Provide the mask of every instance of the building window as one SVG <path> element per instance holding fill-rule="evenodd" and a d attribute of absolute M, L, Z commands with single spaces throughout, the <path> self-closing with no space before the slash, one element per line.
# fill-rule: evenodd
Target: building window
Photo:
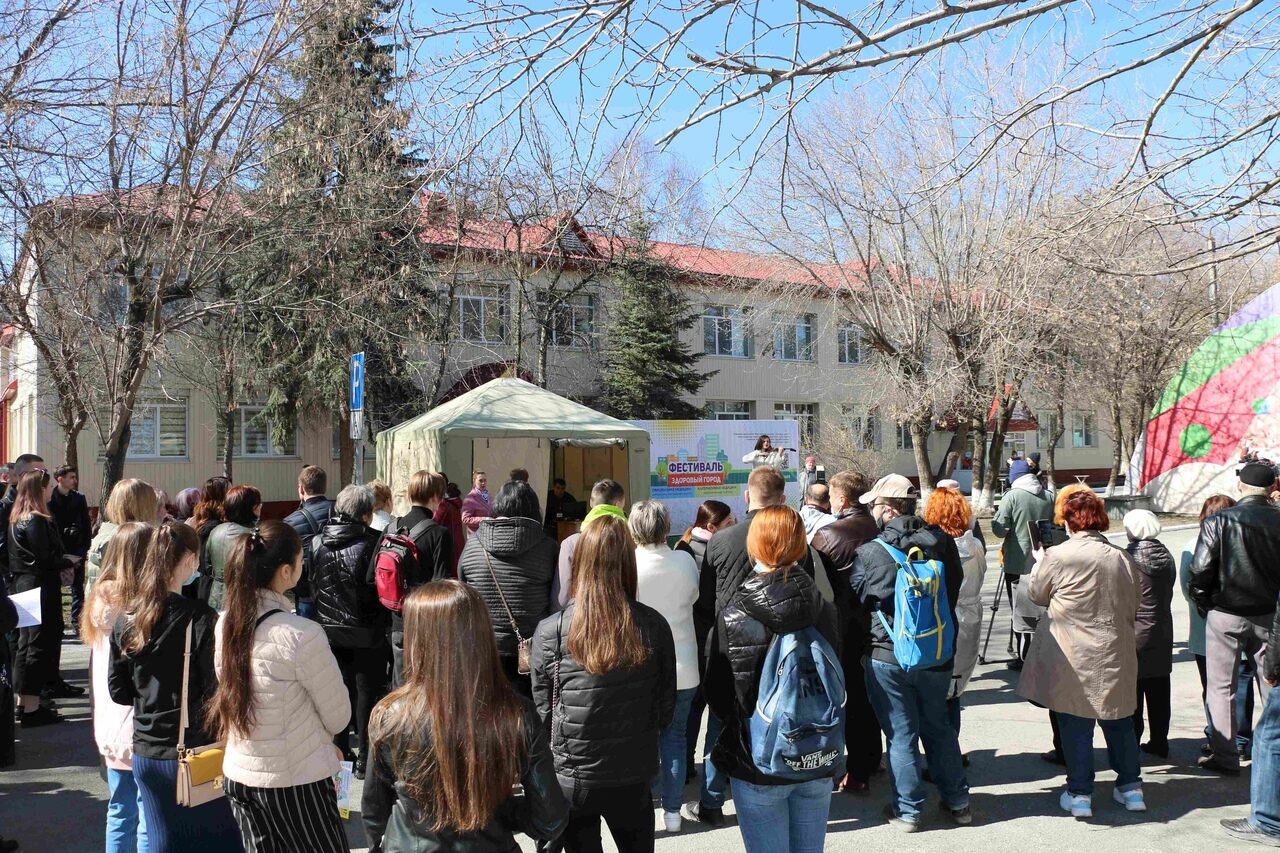
<path fill-rule="evenodd" d="M 795 361 L 813 361 L 813 315 L 805 314 L 780 322 L 775 326 L 774 335 L 773 357 L 778 360 Z"/>
<path fill-rule="evenodd" d="M 810 449 L 815 446 L 818 434 L 818 403 L 795 403 L 782 402 L 774 404 L 774 420 L 795 419 L 799 424 L 800 442 L 803 448 Z"/>
<path fill-rule="evenodd" d="M 1072 413 L 1072 448 L 1096 448 L 1098 444 L 1096 417 L 1093 413 L 1078 411 Z"/>
<path fill-rule="evenodd" d="M 865 349 L 863 331 L 859 326 L 845 325 L 837 329 L 838 363 L 848 365 L 859 365 L 867 363 L 868 354 Z"/>
<path fill-rule="evenodd" d="M 749 313 L 747 309 L 734 307 L 709 305 L 704 308 L 703 320 L 704 340 L 704 354 L 709 355 L 748 358 L 753 357 L 753 344 L 749 329 Z"/>
<path fill-rule="evenodd" d="M 459 335 L 462 340 L 474 343 L 497 344 L 505 343 L 507 339 L 507 313 L 508 309 L 506 293 L 503 289 L 495 287 L 474 290 L 457 296 L 459 315 L 458 321 Z"/>
<path fill-rule="evenodd" d="M 1060 431 L 1060 419 L 1056 412 L 1040 415 L 1037 432 L 1037 448 L 1044 449 L 1049 447 L 1051 435 Z M 1056 446 L 1062 448 L 1062 436 L 1060 433 Z"/>
<path fill-rule="evenodd" d="M 265 415 L 263 405 L 239 405 L 232 417 L 235 434 L 232 440 L 233 458 L 270 458 L 293 457 L 297 455 L 296 425 L 291 424 L 282 440 L 277 442 L 273 436 L 274 423 Z M 221 417 L 218 423 L 218 450 L 220 458 L 225 451 L 226 441 Z"/>
<path fill-rule="evenodd" d="M 902 450 L 913 450 L 914 446 L 913 437 L 908 424 L 897 424 L 897 449 Z"/>
<path fill-rule="evenodd" d="M 708 400 L 705 409 L 709 418 L 713 420 L 752 420 L 752 403 L 748 401 L 726 401 Z"/>
<path fill-rule="evenodd" d="M 552 348 L 585 349 L 596 349 L 598 344 L 596 324 L 596 297 L 592 294 L 579 294 L 564 298 L 552 307 L 551 300 L 545 291 L 539 295 L 540 308 L 548 324 L 549 343 Z"/>
<path fill-rule="evenodd" d="M 876 416 L 872 414 L 855 414 L 851 411 L 842 407 L 842 412 L 851 449 L 856 450 L 872 450 L 877 448 L 879 444 L 879 426 Z"/>
<path fill-rule="evenodd" d="M 187 454 L 188 405 L 186 399 L 143 399 L 135 405 L 131 426 L 131 433 L 127 459 L 164 459 L 185 458 Z"/>

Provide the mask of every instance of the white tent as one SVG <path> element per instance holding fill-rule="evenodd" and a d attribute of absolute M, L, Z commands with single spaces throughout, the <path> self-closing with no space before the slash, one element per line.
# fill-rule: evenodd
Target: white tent
<path fill-rule="evenodd" d="M 488 472 L 494 492 L 512 468 L 523 467 L 530 471 L 530 484 L 540 496 L 545 494 L 550 481 L 553 452 L 557 447 L 614 448 L 625 454 L 627 476 L 623 481 L 630 502 L 647 499 L 650 493 L 649 462 L 650 439 L 647 430 L 603 414 L 520 379 L 500 377 L 422 415 L 378 433 L 376 443 L 378 477 L 391 485 L 399 508 L 403 509 L 408 478 L 419 469 L 441 471 L 465 493 L 470 488 L 470 472 L 479 469 Z"/>

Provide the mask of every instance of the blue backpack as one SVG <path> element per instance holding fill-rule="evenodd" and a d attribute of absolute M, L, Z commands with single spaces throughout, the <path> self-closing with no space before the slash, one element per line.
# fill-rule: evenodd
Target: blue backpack
<path fill-rule="evenodd" d="M 832 647 L 814 626 L 775 636 L 764 660 L 756 707 L 748 723 L 750 749 L 754 766 L 765 775 L 801 782 L 830 777 L 843 747 L 846 694 L 842 666 Z"/>
<path fill-rule="evenodd" d="M 890 626 L 882 612 L 877 611 L 878 618 L 892 640 L 895 659 L 904 670 L 938 667 L 953 658 L 956 628 L 951 615 L 945 581 L 945 569 L 940 560 L 926 559 L 920 548 L 913 547 L 909 556 L 878 537 L 877 541 L 894 560 L 898 567 L 895 583 L 894 625 Z"/>

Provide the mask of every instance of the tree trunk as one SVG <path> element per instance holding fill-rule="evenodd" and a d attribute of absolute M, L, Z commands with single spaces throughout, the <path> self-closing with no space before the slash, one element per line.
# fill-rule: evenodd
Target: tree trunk
<path fill-rule="evenodd" d="M 234 406 L 228 403 L 224 407 L 222 414 L 224 445 L 222 449 L 223 455 L 223 470 L 222 475 L 229 481 L 233 482 L 234 449 L 236 445 L 236 433 L 235 429 L 236 415 L 236 410 Z"/>
<path fill-rule="evenodd" d="M 913 453 L 917 469 L 922 497 L 933 490 L 936 482 L 928 450 L 929 425 L 927 420 L 913 420 L 909 425 L 909 431 L 912 437 Z"/>
<path fill-rule="evenodd" d="M 538 387 L 546 388 L 548 381 L 548 356 L 550 339 L 549 318 L 544 318 L 539 324 L 537 357 L 535 381 Z"/>
<path fill-rule="evenodd" d="M 987 440 L 988 436 L 985 421 L 977 418 L 971 431 L 973 451 L 973 459 L 971 497 L 975 514 L 985 517 L 990 515 L 993 507 L 993 496 L 986 487 L 987 453 Z"/>
<path fill-rule="evenodd" d="M 124 474 L 125 460 L 131 436 L 131 410 L 122 428 L 117 429 L 115 439 L 108 442 L 103 454 L 102 473 L 100 493 L 100 506 L 104 506 L 116 483 L 123 479 Z"/>
<path fill-rule="evenodd" d="M 1118 400 L 1113 396 L 1109 406 L 1112 425 L 1113 442 L 1112 457 L 1112 463 L 1106 488 L 1105 495 L 1109 497 L 1114 495 L 1122 465 L 1123 449 L 1122 451 L 1123 433 L 1122 415 Z"/>
<path fill-rule="evenodd" d="M 63 459 L 63 464 L 74 468 L 79 469 L 78 454 L 78 438 L 82 431 L 85 423 L 81 421 L 78 423 L 74 423 L 64 431 L 65 441 Z"/>
<path fill-rule="evenodd" d="M 1007 433 L 1007 429 L 1014 407 L 1013 397 L 1000 399 L 999 406 L 996 417 L 996 428 L 991 432 L 987 456 L 987 464 L 984 487 L 990 494 L 993 506 L 998 476 L 1003 464 L 1004 441 Z"/>
<path fill-rule="evenodd" d="M 959 423 L 952 434 L 947 448 L 937 470 L 935 482 L 952 477 L 968 443 L 970 426 L 969 421 L 965 419 Z"/>
<path fill-rule="evenodd" d="M 1065 432 L 1065 406 L 1060 397 L 1056 405 L 1056 413 L 1057 419 L 1055 427 L 1050 431 L 1048 445 L 1044 450 L 1043 467 L 1051 484 L 1056 484 L 1056 450 L 1061 439 Z"/>

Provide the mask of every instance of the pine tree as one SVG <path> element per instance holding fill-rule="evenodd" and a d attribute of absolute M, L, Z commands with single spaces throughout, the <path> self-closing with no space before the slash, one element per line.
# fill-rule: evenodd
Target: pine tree
<path fill-rule="evenodd" d="M 604 410 L 610 415 L 623 419 L 697 419 L 702 411 L 682 397 L 696 395 L 713 373 L 701 373 L 695 368 L 702 355 L 690 351 L 678 334 L 693 327 L 699 318 L 682 294 L 672 286 L 671 271 L 652 256 L 646 241 L 641 240 L 615 263 L 613 273 L 619 299 L 610 307 L 602 376 Z"/>
<path fill-rule="evenodd" d="M 402 418 L 407 410 L 420 410 L 421 399 L 402 345 L 431 294 L 423 279 L 427 265 L 417 234 L 421 162 L 406 143 L 407 117 L 392 99 L 397 85 L 396 50 L 385 23 L 395 5 L 385 0 L 342 0 L 314 6 L 310 13 L 325 16 L 311 28 L 290 71 L 288 90 L 277 97 L 282 119 L 270 142 L 265 175 L 257 197 L 258 249 L 241 279 L 252 290 L 254 280 L 288 281 L 289 296 L 257 311 L 257 357 L 263 366 L 268 415 L 279 429 L 302 414 L 342 412 L 342 478 L 353 470 L 346 404 L 349 353 L 365 350 L 369 417 L 385 426 Z"/>

